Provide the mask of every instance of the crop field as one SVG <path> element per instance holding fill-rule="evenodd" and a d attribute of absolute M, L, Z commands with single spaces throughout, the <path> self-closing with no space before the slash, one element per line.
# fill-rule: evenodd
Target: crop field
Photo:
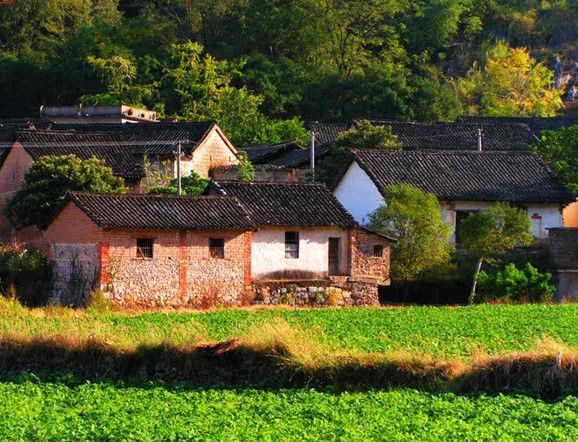
<path fill-rule="evenodd" d="M 533 393 L 513 390 L 503 393 L 465 392 L 449 389 L 394 386 L 370 388 L 337 383 L 267 386 L 230 381 L 205 385 L 172 379 L 106 377 L 96 367 L 92 376 L 66 371 L 66 362 L 40 370 L 26 359 L 21 366 L 6 364 L 15 350 L 6 346 L 10 339 L 20 339 L 14 347 L 25 347 L 27 340 L 50 337 L 62 340 L 65 349 L 73 339 L 103 342 L 110 348 L 128 349 L 140 346 L 173 344 L 185 348 L 205 342 L 235 338 L 261 349 L 268 333 L 277 334 L 275 338 L 300 330 L 293 338 L 301 367 L 326 370 L 327 361 L 315 361 L 313 357 L 326 351 L 352 355 L 348 363 L 362 362 L 373 369 L 377 361 L 366 356 L 401 355 L 456 361 L 465 365 L 480 358 L 534 350 L 537 342 L 550 339 L 571 350 L 578 341 L 578 305 L 479 306 L 450 308 L 418 307 L 387 309 L 296 309 L 217 310 L 208 312 L 127 314 L 59 309 L 28 310 L 6 303 L 0 305 L 0 367 L 0 440 L 410 440 L 578 440 L 578 398 L 573 392 L 542 400 Z M 110 354 L 96 362 L 112 365 Z M 316 347 L 309 355 L 305 347 Z"/>

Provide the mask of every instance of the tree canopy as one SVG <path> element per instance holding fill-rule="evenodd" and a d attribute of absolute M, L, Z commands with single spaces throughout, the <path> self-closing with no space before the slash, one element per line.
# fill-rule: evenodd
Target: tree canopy
<path fill-rule="evenodd" d="M 7 216 L 17 228 L 34 225 L 44 230 L 61 209 L 68 191 L 87 191 L 103 193 L 124 193 L 126 190 L 123 179 L 113 175 L 112 169 L 101 160 L 93 158 L 84 161 L 73 155 L 64 155 L 62 156 L 44 156 L 33 162 L 25 176 L 23 186 L 7 204 L 5 210 Z"/>
<path fill-rule="evenodd" d="M 396 135 L 393 132 L 391 126 L 373 125 L 370 121 L 362 120 L 357 123 L 357 127 L 345 131 L 339 134 L 334 147 L 337 151 L 344 152 L 351 149 L 367 149 L 390 150 L 401 150 L 401 146 Z"/>
<path fill-rule="evenodd" d="M 533 146 L 534 151 L 546 162 L 570 190 L 578 194 L 578 126 L 571 126 L 571 127 L 553 131 L 543 131 L 539 142 Z"/>
<path fill-rule="evenodd" d="M 478 260 L 473 280 L 472 289 L 470 295 L 470 304 L 474 299 L 477 279 L 483 261 L 498 257 L 512 250 L 517 246 L 527 246 L 532 242 L 533 237 L 530 231 L 530 222 L 525 211 L 504 203 L 496 203 L 489 209 L 471 214 L 461 222 L 461 247 L 469 254 Z"/>
<path fill-rule="evenodd" d="M 398 239 L 392 246 L 391 273 L 392 278 L 406 280 L 415 279 L 422 273 L 449 261 L 452 248 L 450 243 L 451 231 L 449 224 L 442 217 L 440 204 L 434 194 L 424 192 L 419 189 L 407 184 L 397 184 L 387 188 L 387 204 L 380 207 L 370 216 L 370 225 L 373 229 Z"/>
<path fill-rule="evenodd" d="M 0 117 L 23 117 L 36 115 L 40 105 L 124 103 L 149 107 L 164 117 L 177 117 L 182 120 L 216 119 L 236 143 L 285 141 L 289 138 L 306 138 L 302 121 L 348 121 L 354 118 L 449 120 L 462 113 L 550 115 L 558 109 L 560 91 L 554 91 L 548 66 L 557 53 L 552 49 L 578 40 L 578 11 L 568 2 L 440 0 L 394 2 L 387 0 L 92 0 L 18 0 L 0 8 Z M 506 42 L 496 46 L 498 36 Z M 533 61 L 527 47 L 540 63 Z"/>

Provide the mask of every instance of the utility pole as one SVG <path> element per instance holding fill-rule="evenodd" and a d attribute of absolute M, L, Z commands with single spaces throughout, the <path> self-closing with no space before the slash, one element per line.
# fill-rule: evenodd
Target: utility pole
<path fill-rule="evenodd" d="M 310 164 L 312 176 L 312 180 L 314 183 L 315 179 L 315 132 L 311 131 L 310 152 Z"/>
<path fill-rule="evenodd" d="M 182 195 L 182 191 L 181 172 L 181 160 L 182 148 L 180 140 L 177 144 L 177 195 L 180 196 Z"/>
<path fill-rule="evenodd" d="M 481 152 L 482 150 L 482 129 L 480 128 L 478 128 L 478 140 L 477 138 L 478 144 L 477 142 L 478 151 Z"/>

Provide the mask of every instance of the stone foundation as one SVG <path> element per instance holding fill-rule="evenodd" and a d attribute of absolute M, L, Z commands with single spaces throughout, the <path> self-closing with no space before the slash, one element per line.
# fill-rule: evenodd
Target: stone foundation
<path fill-rule="evenodd" d="M 261 281 L 253 283 L 254 297 L 254 304 L 269 305 L 314 306 L 318 307 L 327 306 L 333 307 L 340 306 L 379 306 L 378 283 L 367 281 L 357 281 L 347 277 L 332 277 L 330 279 L 322 280 L 286 281 Z"/>

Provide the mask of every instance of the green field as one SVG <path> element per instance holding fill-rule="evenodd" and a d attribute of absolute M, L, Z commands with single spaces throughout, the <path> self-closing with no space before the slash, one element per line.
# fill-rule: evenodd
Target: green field
<path fill-rule="evenodd" d="M 187 343 L 198 340 L 221 340 L 250 333 L 254 328 L 279 318 L 289 323 L 311 331 L 311 336 L 336 349 L 372 352 L 405 351 L 444 357 L 467 357 L 480 352 L 495 354 L 531 349 L 540 338 L 551 337 L 571 346 L 578 344 L 578 305 L 482 305 L 470 307 L 413 307 L 386 309 L 307 309 L 221 310 L 205 313 L 150 313 L 131 316 L 119 314 L 93 315 L 87 314 L 71 315 L 21 314 L 0 315 L 0 334 L 39 335 L 43 336 L 57 334 L 103 337 L 111 342 L 162 342 Z"/>
<path fill-rule="evenodd" d="M 64 373 L 18 373 L 0 375 L 0 440 L 384 440 L 578 440 L 578 396 L 565 396 L 552 401 L 544 401 L 524 394 L 496 395 L 463 395 L 446 392 L 436 393 L 406 389 L 357 391 L 303 388 L 264 389 L 250 386 L 228 385 L 200 388 L 185 383 L 155 382 L 136 382 L 132 380 L 83 380 Z M 108 337 L 109 341 L 121 345 L 169 341 L 182 344 L 205 340 L 220 340 L 236 336 L 249 336 L 264 324 L 273 324 L 280 318 L 293 327 L 306 330 L 325 346 L 333 349 L 372 352 L 398 351 L 466 360 L 480 352 L 498 354 L 531 349 L 536 341 L 547 336 L 573 347 L 578 343 L 578 305 L 550 305 L 498 306 L 482 305 L 468 308 L 444 308 L 418 307 L 391 309 L 261 310 L 225 310 L 206 313 L 96 314 L 58 310 L 34 311 L 6 310 L 0 313 L 0 334 L 7 336 L 71 335 Z"/>

